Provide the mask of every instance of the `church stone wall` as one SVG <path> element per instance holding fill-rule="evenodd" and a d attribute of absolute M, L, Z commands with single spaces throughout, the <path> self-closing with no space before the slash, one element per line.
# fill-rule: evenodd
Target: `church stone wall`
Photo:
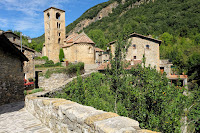
<path fill-rule="evenodd" d="M 47 56 L 48 56 L 49 60 L 53 60 L 55 62 L 53 63 L 59 62 L 59 53 L 60 49 L 63 44 L 65 37 L 65 12 L 55 8 L 49 8 L 48 10 L 44 11 L 44 18 L 45 36 L 45 49 L 43 49 L 43 52 L 46 52 L 42 55 Z M 59 13 L 60 15 L 60 19 L 56 19 L 56 13 Z M 49 15 L 51 17 L 48 17 L 48 13 Z M 60 26 L 57 25 L 59 24 Z"/>
<path fill-rule="evenodd" d="M 66 59 L 70 62 L 76 62 L 74 61 L 80 62 L 84 62 L 86 64 L 94 64 L 95 62 L 95 56 L 94 45 L 90 44 L 75 44 L 71 46 L 66 48 L 63 48 L 65 56 L 65 60 Z"/>
<path fill-rule="evenodd" d="M 7 53 L 6 53 L 0 49 L 0 59 L 1 63 L 0 68 L 0 105 L 1 105 L 18 101 L 24 100 L 24 92 L 23 94 L 24 88 L 24 77 L 23 73 L 22 62 L 18 58 Z"/>

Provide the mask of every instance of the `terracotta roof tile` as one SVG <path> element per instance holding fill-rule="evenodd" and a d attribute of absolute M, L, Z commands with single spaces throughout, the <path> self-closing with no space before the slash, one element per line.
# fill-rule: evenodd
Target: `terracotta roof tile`
<path fill-rule="evenodd" d="M 111 66 L 110 62 L 106 62 L 108 63 L 103 63 L 96 69 L 99 70 L 103 70 L 107 69 L 107 66 L 111 67 Z M 127 67 L 123 69 L 129 70 L 133 67 L 136 67 L 137 65 L 142 63 L 142 61 L 140 60 L 134 60 L 134 65 L 130 65 Z"/>
<path fill-rule="evenodd" d="M 80 34 L 74 33 L 70 35 L 64 40 L 65 44 L 63 47 L 73 46 L 71 45 L 76 44 L 83 43 L 96 44 L 83 32 Z"/>
<path fill-rule="evenodd" d="M 96 47 L 95 50 L 96 51 L 104 52 L 105 51 L 101 49 Z"/>
<path fill-rule="evenodd" d="M 189 77 L 186 75 L 169 75 L 168 78 L 171 79 L 179 79 L 180 78 L 181 79 L 185 79 Z"/>
<path fill-rule="evenodd" d="M 76 37 L 74 41 L 74 43 L 87 43 L 94 44 L 94 43 L 83 31 L 80 35 L 79 33 L 79 36 Z"/>

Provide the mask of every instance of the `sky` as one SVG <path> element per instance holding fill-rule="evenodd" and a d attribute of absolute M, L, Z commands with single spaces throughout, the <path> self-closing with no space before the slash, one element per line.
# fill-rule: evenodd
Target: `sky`
<path fill-rule="evenodd" d="M 108 1 L 109 0 L 0 0 L 0 30 L 5 30 L 3 31 L 11 30 L 15 31 L 13 30 L 21 31 L 24 35 L 29 36 L 32 38 L 38 37 L 44 34 L 44 16 L 43 11 L 48 8 L 51 7 L 55 7 L 60 9 L 65 10 L 65 25 L 67 26 L 81 16 L 85 11 L 94 6 L 100 3 Z"/>

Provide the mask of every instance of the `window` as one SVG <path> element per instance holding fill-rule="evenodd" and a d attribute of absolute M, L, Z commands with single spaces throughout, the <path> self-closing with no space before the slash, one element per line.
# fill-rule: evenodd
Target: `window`
<path fill-rule="evenodd" d="M 90 46 L 89 48 L 89 52 L 91 55 L 92 51 L 92 48 Z"/>
<path fill-rule="evenodd" d="M 58 36 L 61 36 L 61 33 L 59 31 Z"/>
<path fill-rule="evenodd" d="M 59 37 L 58 42 L 59 45 L 61 39 Z"/>
<path fill-rule="evenodd" d="M 134 45 L 136 44 L 132 45 L 133 49 L 136 49 L 136 45 Z"/>
<path fill-rule="evenodd" d="M 160 71 L 162 75 L 164 72 L 164 67 L 160 67 Z"/>
<path fill-rule="evenodd" d="M 134 56 L 133 59 L 136 59 L 136 56 Z"/>
<path fill-rule="evenodd" d="M 60 23 L 57 22 L 57 28 L 60 29 L 60 25 L 61 27 Z"/>
<path fill-rule="evenodd" d="M 60 20 L 60 13 L 56 13 L 56 19 Z"/>
<path fill-rule="evenodd" d="M 13 41 L 17 40 L 16 39 L 16 37 L 13 37 Z"/>
<path fill-rule="evenodd" d="M 50 14 L 48 12 L 47 15 L 48 19 L 50 19 Z"/>
<path fill-rule="evenodd" d="M 151 47 L 148 45 L 146 45 L 146 49 L 149 49 Z"/>

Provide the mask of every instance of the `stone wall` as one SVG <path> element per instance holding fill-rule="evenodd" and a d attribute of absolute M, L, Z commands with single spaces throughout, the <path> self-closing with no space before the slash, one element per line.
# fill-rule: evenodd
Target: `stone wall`
<path fill-rule="evenodd" d="M 30 60 L 28 62 L 24 62 L 24 69 L 25 77 L 26 79 L 31 78 L 35 78 L 35 72 L 34 74 L 35 70 L 35 63 L 33 58 L 34 56 L 34 52 L 30 51 L 26 49 L 24 51 L 24 55 Z"/>
<path fill-rule="evenodd" d="M 54 73 L 49 77 L 51 78 L 46 78 L 43 76 L 39 76 L 39 80 L 38 84 L 40 88 L 44 88 L 46 90 L 52 90 L 61 86 L 64 85 L 67 80 L 73 76 L 71 75 L 69 75 L 61 73 Z"/>
<path fill-rule="evenodd" d="M 159 44 L 153 41 L 147 40 L 148 39 L 143 39 L 139 37 L 130 37 L 128 40 L 130 44 L 130 47 L 129 47 L 127 52 L 126 59 L 127 60 L 129 61 L 134 60 L 134 55 L 137 61 L 138 60 L 142 60 L 143 56 L 144 55 L 146 59 L 146 67 L 150 65 L 151 65 L 152 68 L 156 67 L 156 70 L 160 71 L 160 57 L 159 48 Z M 111 47 L 111 52 L 114 58 L 115 49 L 115 45 L 117 44 L 112 44 Z M 149 45 L 149 48 L 146 47 L 146 45 Z M 135 45 L 135 47 L 132 46 Z"/>
<path fill-rule="evenodd" d="M 66 48 L 63 48 L 65 56 L 66 59 L 70 62 L 76 62 L 74 61 L 80 62 L 84 62 L 86 64 L 94 64 L 95 62 L 95 56 L 94 45 L 90 44 L 75 44 L 71 46 Z"/>
<path fill-rule="evenodd" d="M 43 52 L 44 52 L 43 56 L 46 56 L 50 59 L 48 60 L 53 60 L 55 64 L 56 63 L 59 62 L 59 53 L 60 49 L 63 44 L 65 37 L 65 12 L 62 10 L 55 8 L 51 7 L 44 11 L 44 17 L 45 35 L 45 47 L 43 48 Z M 56 17 L 56 13 L 59 13 L 60 15 L 60 19 L 57 19 Z M 58 26 L 59 25 L 61 26 Z M 58 41 L 59 40 L 61 41 Z"/>
<path fill-rule="evenodd" d="M 1 60 L 0 67 L 0 105 L 1 105 L 13 102 L 24 100 L 24 92 L 23 94 L 24 88 L 24 77 L 23 73 L 22 62 L 17 57 L 5 52 L 0 48 L 0 62 Z"/>
<path fill-rule="evenodd" d="M 95 133 L 93 132 L 100 133 L 153 133 L 152 131 L 144 130 L 140 129 L 139 124 L 139 122 L 129 118 L 120 116 L 114 113 L 97 110 L 93 107 L 85 106 L 79 104 L 68 100 L 63 99 L 51 98 L 40 97 L 40 96 L 44 96 L 47 92 L 40 92 L 38 93 L 26 96 L 25 103 L 26 110 L 28 111 L 41 121 L 53 131 L 51 132 L 68 133 Z"/>
<path fill-rule="evenodd" d="M 44 60 L 35 60 L 34 59 L 35 65 L 40 65 L 45 64 L 46 61 Z"/>

